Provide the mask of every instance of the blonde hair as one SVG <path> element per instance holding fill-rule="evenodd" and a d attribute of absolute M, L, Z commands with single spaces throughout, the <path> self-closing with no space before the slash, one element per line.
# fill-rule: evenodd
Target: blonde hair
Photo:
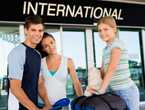
<path fill-rule="evenodd" d="M 98 21 L 97 26 L 97 28 L 98 30 L 98 26 L 102 23 L 106 24 L 113 28 L 117 28 L 117 25 L 115 19 L 111 16 L 106 16 L 102 18 Z"/>

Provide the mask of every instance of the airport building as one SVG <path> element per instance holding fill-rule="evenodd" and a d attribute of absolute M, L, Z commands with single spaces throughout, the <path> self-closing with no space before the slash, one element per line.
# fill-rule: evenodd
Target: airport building
<path fill-rule="evenodd" d="M 131 74 L 131 77 L 137 85 L 140 91 L 140 97 L 141 102 L 145 102 L 145 0 L 127 0 L 129 1 L 123 0 L 122 1 L 116 0 L 5 0 L 0 5 L 0 110 L 7 110 L 7 57 L 10 51 L 16 46 L 20 43 L 24 41 L 25 37 L 24 32 L 24 21 L 27 16 L 32 15 L 38 15 L 42 17 L 45 22 L 45 31 L 51 33 L 55 37 L 57 46 L 57 50 L 59 54 L 72 58 L 74 62 L 77 74 L 81 82 L 81 83 L 84 90 L 87 84 L 87 79 L 88 69 L 93 66 L 100 68 L 102 60 L 102 51 L 106 44 L 100 39 L 98 32 L 96 28 L 97 22 L 101 17 L 106 16 L 113 16 L 117 22 L 118 26 L 118 34 L 119 38 L 124 42 L 129 54 L 129 66 Z M 75 94 L 73 88 L 71 79 L 68 77 L 67 92 L 68 97 L 74 98 Z"/>

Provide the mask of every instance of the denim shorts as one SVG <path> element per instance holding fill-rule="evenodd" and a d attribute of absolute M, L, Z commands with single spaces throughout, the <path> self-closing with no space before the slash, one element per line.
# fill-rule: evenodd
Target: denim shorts
<path fill-rule="evenodd" d="M 118 95 L 122 98 L 123 98 L 127 105 L 128 109 L 129 110 L 139 110 L 139 105 L 140 101 L 139 103 L 140 97 L 139 99 L 140 95 L 139 97 L 139 91 L 136 85 L 135 84 L 130 87 L 126 89 L 120 90 L 115 90 L 115 93 Z"/>

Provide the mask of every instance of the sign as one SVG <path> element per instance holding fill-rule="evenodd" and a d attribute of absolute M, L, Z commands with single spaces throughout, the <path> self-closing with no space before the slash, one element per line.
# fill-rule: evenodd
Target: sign
<path fill-rule="evenodd" d="M 116 20 L 118 24 L 118 25 L 123 26 L 145 27 L 145 13 L 144 15 L 145 9 L 145 5 L 137 4 L 121 3 L 104 1 L 90 0 L 86 1 L 82 0 L 8 0 L 10 1 L 6 0 L 0 4 L 0 21 L 8 22 L 22 22 L 24 21 L 26 16 L 33 15 L 39 15 L 43 18 L 46 23 L 50 23 L 73 24 L 83 24 L 92 25 L 92 24 L 97 22 L 101 17 L 106 16 L 113 16 Z"/>

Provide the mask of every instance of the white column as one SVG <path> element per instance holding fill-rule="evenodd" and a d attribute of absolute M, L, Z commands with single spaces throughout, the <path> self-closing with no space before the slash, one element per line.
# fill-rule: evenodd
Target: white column
<path fill-rule="evenodd" d="M 143 45 L 143 49 L 144 61 L 144 69 L 145 67 L 145 29 L 143 30 L 142 31 L 142 35 Z"/>
<path fill-rule="evenodd" d="M 63 52 L 63 28 L 64 27 L 60 26 L 60 38 L 61 50 L 61 55 L 65 54 Z"/>
<path fill-rule="evenodd" d="M 25 39 L 24 26 L 25 25 L 19 25 L 19 30 L 20 42 L 23 42 Z"/>
<path fill-rule="evenodd" d="M 93 47 L 93 43 L 92 30 L 91 28 L 86 28 L 85 32 L 86 30 L 86 38 L 87 50 L 87 54 L 88 64 L 88 68 L 95 66 L 94 65 L 94 59 L 93 55 L 94 57 Z"/>

